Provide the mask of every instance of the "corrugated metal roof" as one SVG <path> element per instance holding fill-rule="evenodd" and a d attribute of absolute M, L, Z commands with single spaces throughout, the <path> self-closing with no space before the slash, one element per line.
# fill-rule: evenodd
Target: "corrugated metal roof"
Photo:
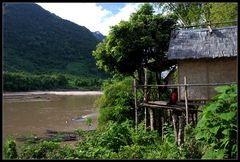
<path fill-rule="evenodd" d="M 200 29 L 180 29 L 173 31 L 170 42 L 169 46 L 168 57 L 169 60 L 176 59 L 190 59 L 209 58 L 228 57 L 237 56 L 237 26 L 231 26 L 233 27 L 213 28 L 212 29 L 212 33 L 210 33 L 208 28 Z"/>

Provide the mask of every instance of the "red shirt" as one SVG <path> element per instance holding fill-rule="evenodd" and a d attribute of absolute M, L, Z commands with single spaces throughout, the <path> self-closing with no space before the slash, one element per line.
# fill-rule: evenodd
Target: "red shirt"
<path fill-rule="evenodd" d="M 178 97 L 177 92 L 172 92 L 170 96 L 170 104 L 176 104 L 178 99 Z"/>

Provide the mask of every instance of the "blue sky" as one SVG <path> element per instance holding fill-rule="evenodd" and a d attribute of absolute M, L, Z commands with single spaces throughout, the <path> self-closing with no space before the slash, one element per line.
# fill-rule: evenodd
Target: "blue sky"
<path fill-rule="evenodd" d="M 87 27 L 90 31 L 94 32 L 95 31 L 100 31 L 102 34 L 107 35 L 111 26 L 118 24 L 121 20 L 128 20 L 131 13 L 135 12 L 137 9 L 142 3 L 36 3 L 39 5 L 50 12 L 55 14 L 64 19 L 66 19 L 75 23 L 79 25 Z"/>
<path fill-rule="evenodd" d="M 100 6 L 107 10 L 110 10 L 114 16 L 116 14 L 120 11 L 121 7 L 122 8 L 127 4 L 125 3 L 96 3 L 98 7 L 99 6 Z"/>

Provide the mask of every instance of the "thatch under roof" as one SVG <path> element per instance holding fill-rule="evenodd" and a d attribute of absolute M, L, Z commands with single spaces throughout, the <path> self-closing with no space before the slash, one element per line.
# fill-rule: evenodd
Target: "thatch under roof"
<path fill-rule="evenodd" d="M 228 57 L 237 56 L 237 26 L 230 26 L 232 27 L 212 28 L 212 33 L 210 33 L 208 28 L 200 29 L 185 29 L 177 30 L 173 31 L 170 42 L 168 54 L 168 59 L 170 60 L 177 59 L 190 59 L 211 58 Z"/>

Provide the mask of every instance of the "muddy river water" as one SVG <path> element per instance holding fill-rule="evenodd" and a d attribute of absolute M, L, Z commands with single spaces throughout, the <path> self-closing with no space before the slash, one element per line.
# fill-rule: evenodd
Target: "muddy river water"
<path fill-rule="evenodd" d="M 60 92 L 48 91 L 50 92 L 27 92 L 5 93 L 3 95 L 3 108 L 2 112 L 3 132 L 3 139 L 6 139 L 8 137 L 16 137 L 28 135 L 36 135 L 40 136 L 44 134 L 47 129 L 59 131 L 73 131 L 78 128 L 85 129 L 95 129 L 97 124 L 98 109 L 95 102 L 103 93 L 97 91 L 81 92 L 74 91 Z M 86 119 L 91 117 L 92 122 L 91 126 L 87 125 Z"/>

